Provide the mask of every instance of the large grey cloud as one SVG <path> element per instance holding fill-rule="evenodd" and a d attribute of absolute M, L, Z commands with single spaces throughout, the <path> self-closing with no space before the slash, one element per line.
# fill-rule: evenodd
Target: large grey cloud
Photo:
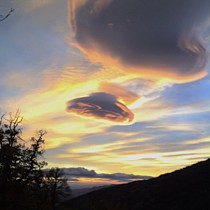
<path fill-rule="evenodd" d="M 64 175 L 70 179 L 75 178 L 99 178 L 111 180 L 115 180 L 123 182 L 133 181 L 134 180 L 147 179 L 152 178 L 149 176 L 145 176 L 129 174 L 122 173 L 118 173 L 108 174 L 102 173 L 100 174 L 96 172 L 93 170 L 89 170 L 85 168 L 81 167 L 77 167 L 79 168 L 63 168 Z"/>
<path fill-rule="evenodd" d="M 181 1 L 173 0 L 71 0 L 71 22 L 75 32 L 75 37 L 81 49 L 91 54 L 91 52 L 100 54 L 103 61 L 106 62 L 106 56 L 110 56 L 114 60 L 116 60 L 130 72 L 134 72 L 151 78 L 156 76 L 169 78 L 178 81 L 189 81 L 197 79 L 205 75 L 205 69 L 207 58 L 207 51 L 203 42 L 202 37 L 204 30 L 207 26 L 207 20 L 210 16 L 210 0 L 185 0 Z"/>
<path fill-rule="evenodd" d="M 120 103 L 114 95 L 109 94 L 101 92 L 97 93 L 95 93 L 90 95 L 90 96 L 74 99 L 67 102 L 67 106 L 66 111 L 70 112 L 85 116 L 99 118 L 111 121 L 120 122 L 131 122 L 133 119 L 133 114 L 124 104 Z"/>

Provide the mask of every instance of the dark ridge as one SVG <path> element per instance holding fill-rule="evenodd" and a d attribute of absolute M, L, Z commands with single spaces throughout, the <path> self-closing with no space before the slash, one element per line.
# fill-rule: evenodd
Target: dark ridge
<path fill-rule="evenodd" d="M 79 210 L 154 210 L 210 210 L 210 159 L 195 164 L 171 173 L 165 174 L 158 177 L 148 180 L 131 182 L 131 183 L 119 185 L 92 192 L 69 201 L 63 206 L 58 209 Z"/>

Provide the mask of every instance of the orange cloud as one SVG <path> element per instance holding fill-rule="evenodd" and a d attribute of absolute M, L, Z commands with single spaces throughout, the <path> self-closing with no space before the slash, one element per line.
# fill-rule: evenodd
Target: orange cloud
<path fill-rule="evenodd" d="M 116 95 L 118 96 L 118 100 L 122 101 L 126 104 L 129 105 L 133 103 L 139 99 L 140 97 L 136 94 L 128 90 L 127 90 L 119 85 L 118 84 L 110 83 L 102 83 L 99 88 L 99 90 L 106 93 L 110 93 L 114 95 Z"/>

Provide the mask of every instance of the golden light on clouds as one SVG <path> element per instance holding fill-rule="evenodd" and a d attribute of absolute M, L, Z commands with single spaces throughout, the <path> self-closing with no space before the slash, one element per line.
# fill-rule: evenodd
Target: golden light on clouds
<path fill-rule="evenodd" d="M 96 47 L 96 51 L 82 48 L 78 44 L 72 43 L 71 42 L 72 45 L 77 46 L 77 48 L 87 55 L 90 60 L 90 62 L 103 64 L 106 68 L 112 68 L 112 69 L 120 72 L 123 74 L 129 74 L 131 78 L 132 77 L 143 79 L 149 79 L 163 81 L 169 83 L 175 83 L 179 84 L 186 83 L 198 80 L 206 76 L 207 74 L 207 69 L 205 68 L 201 71 L 194 74 L 184 75 L 180 75 L 176 73 L 176 69 L 173 69 L 173 67 L 171 67 L 170 71 L 165 70 L 167 69 L 155 67 L 151 68 L 145 67 L 137 67 L 139 66 L 134 67 L 127 65 L 122 64 L 119 59 L 115 58 L 111 57 L 113 56 L 106 55 Z M 93 42 L 91 39 L 90 42 L 92 41 Z M 99 52 L 97 52 L 98 49 Z"/>
<path fill-rule="evenodd" d="M 47 130 L 45 149 L 49 167 L 61 166 L 66 167 L 86 167 L 99 171 L 131 173 L 156 176 L 162 173 L 168 172 L 209 156 L 209 129 L 210 97 L 208 91 L 210 87 L 209 78 L 198 80 L 204 78 L 209 70 L 207 63 L 209 32 L 205 34 L 205 43 L 202 36 L 208 22 L 203 20 L 210 14 L 207 0 L 203 1 L 197 1 L 194 6 L 183 1 L 178 4 L 176 0 L 167 1 L 159 0 L 155 7 L 152 1 L 126 0 L 69 0 L 70 7 L 67 13 L 67 2 L 50 0 L 35 3 L 24 0 L 20 0 L 19 7 L 26 11 L 23 19 L 22 10 L 16 10 L 18 15 L 14 16 L 18 21 L 11 16 L 7 23 L 0 27 L 6 27 L 2 35 L 2 55 L 4 61 L 7 50 L 11 55 L 2 67 L 1 87 L 6 86 L 2 90 L 0 98 L 2 108 L 6 107 L 8 112 L 14 112 L 19 108 L 24 117 L 23 127 L 25 136 L 30 138 L 36 130 L 43 129 Z M 13 41 L 8 42 L 8 38 L 13 36 Z M 199 8 L 204 14 L 198 14 Z M 174 8 L 170 6 L 174 1 Z M 28 42 L 25 37 L 29 38 Z"/>
<path fill-rule="evenodd" d="M 117 96 L 119 101 L 121 101 L 127 105 L 129 105 L 134 103 L 141 97 L 136 94 L 128 90 L 127 90 L 119 85 L 114 83 L 101 83 L 99 90 L 102 92 L 108 93 L 112 93 L 113 95 Z"/>

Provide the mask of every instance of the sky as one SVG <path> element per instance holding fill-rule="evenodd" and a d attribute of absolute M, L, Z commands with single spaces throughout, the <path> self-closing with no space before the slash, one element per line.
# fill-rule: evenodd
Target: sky
<path fill-rule="evenodd" d="M 186 0 L 178 3 L 174 0 L 155 0 L 151 1 L 139 0 L 39 0 L 35 1 L 21 0 L 0 0 L 0 13 L 3 17 L 9 12 L 11 8 L 15 9 L 9 17 L 0 23 L 0 40 L 1 44 L 0 57 L 0 113 L 11 112 L 15 113 L 18 108 L 24 117 L 23 125 L 25 139 L 30 138 L 39 129 L 47 129 L 45 149 L 45 158 L 48 163 L 48 167 L 61 167 L 66 169 L 72 178 L 72 184 L 79 183 L 96 183 L 100 185 L 106 183 L 120 183 L 149 176 L 155 176 L 175 170 L 210 157 L 210 78 L 209 74 L 210 68 L 209 56 L 210 42 L 210 0 Z"/>

